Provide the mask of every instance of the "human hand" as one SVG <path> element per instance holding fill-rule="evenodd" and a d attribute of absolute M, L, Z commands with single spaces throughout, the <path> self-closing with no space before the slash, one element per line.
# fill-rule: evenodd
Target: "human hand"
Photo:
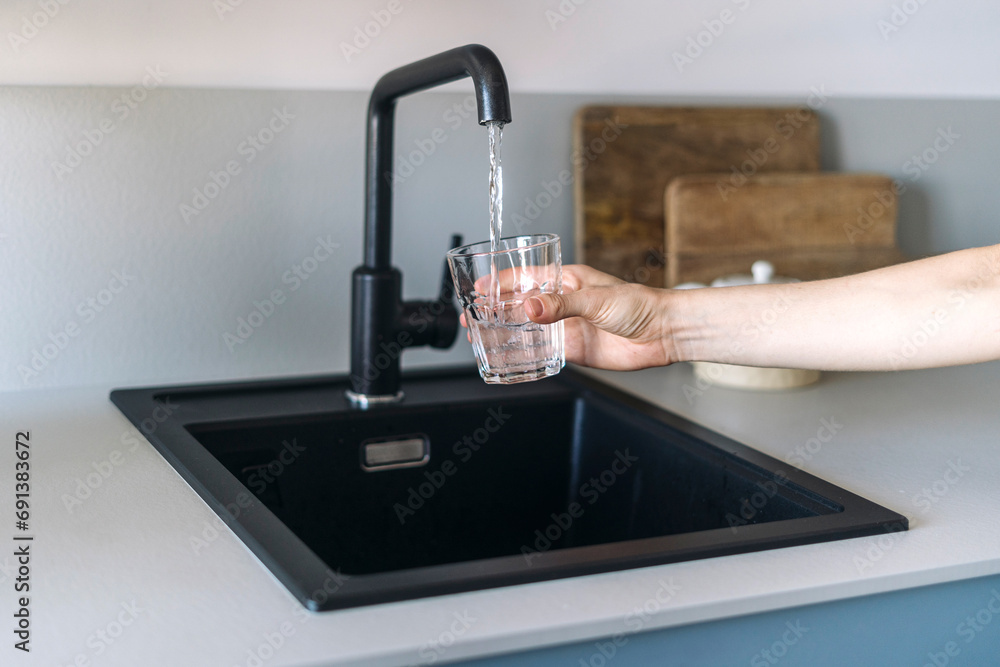
<path fill-rule="evenodd" d="M 545 325 L 565 319 L 565 345 L 567 361 L 591 367 L 613 370 L 633 370 L 669 364 L 679 360 L 671 328 L 667 303 L 669 291 L 629 283 L 584 265 L 568 265 L 563 267 L 563 294 L 544 294 L 530 298 L 525 303 L 526 312 L 531 320 Z"/>

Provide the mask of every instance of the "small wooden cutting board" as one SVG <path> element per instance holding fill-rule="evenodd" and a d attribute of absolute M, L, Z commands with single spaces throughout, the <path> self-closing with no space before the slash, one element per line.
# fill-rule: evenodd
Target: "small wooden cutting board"
<path fill-rule="evenodd" d="M 841 173 L 773 173 L 742 177 L 721 173 L 681 176 L 672 180 L 665 193 L 668 287 L 685 282 L 707 282 L 726 273 L 747 273 L 752 262 L 761 258 L 772 262 L 778 274 L 806 280 L 834 277 L 897 263 L 906 259 L 896 248 L 897 199 L 891 177 L 875 174 Z"/>

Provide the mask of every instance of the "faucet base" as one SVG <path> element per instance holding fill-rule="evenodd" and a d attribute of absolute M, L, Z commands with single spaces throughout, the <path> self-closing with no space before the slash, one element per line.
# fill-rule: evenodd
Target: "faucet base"
<path fill-rule="evenodd" d="M 404 393 L 400 390 L 394 394 L 382 395 L 373 395 L 361 394 L 348 389 L 344 393 L 351 404 L 361 409 L 367 409 L 375 405 L 392 404 L 402 401 L 404 397 Z"/>

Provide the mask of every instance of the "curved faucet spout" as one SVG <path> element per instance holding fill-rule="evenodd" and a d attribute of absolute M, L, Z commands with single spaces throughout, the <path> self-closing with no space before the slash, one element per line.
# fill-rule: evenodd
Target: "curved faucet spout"
<path fill-rule="evenodd" d="M 382 76 L 376 84 L 371 94 L 369 111 L 392 112 L 392 106 L 397 98 L 466 77 L 472 77 L 476 90 L 479 122 L 483 124 L 494 121 L 511 123 L 510 103 L 506 78 L 499 60 L 491 50 L 482 45 L 472 44 L 449 50 L 399 68 Z"/>
<path fill-rule="evenodd" d="M 496 55 L 485 46 L 474 44 L 452 49 L 391 71 L 380 78 L 371 95 L 368 110 L 366 185 L 365 265 L 373 269 L 388 269 L 391 265 L 392 166 L 395 103 L 400 97 L 466 77 L 472 77 L 476 93 L 479 124 L 490 122 L 511 123 L 509 92 L 504 71 Z"/>

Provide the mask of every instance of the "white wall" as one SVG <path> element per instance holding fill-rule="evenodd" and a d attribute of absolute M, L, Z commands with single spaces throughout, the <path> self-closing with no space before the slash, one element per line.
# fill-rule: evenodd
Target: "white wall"
<path fill-rule="evenodd" d="M 514 91 L 657 94 L 796 95 L 819 83 L 843 96 L 997 97 L 1000 93 L 997 40 L 1000 18 L 994 0 L 704 0 L 683 2 L 676 0 L 361 0 L 356 1 L 300 0 L 7 0 L 0 4 L 4 41 L 0 48 L 0 83 L 132 85 L 147 65 L 160 65 L 169 75 L 169 86 L 183 86 L 365 90 L 387 69 L 456 45 L 478 41 L 492 47 L 504 62 Z M 341 48 L 367 27 L 375 36 L 348 60 Z M 691 38 L 708 45 L 679 71 L 673 53 L 685 53 Z M 384 27 L 372 23 L 374 12 L 390 19 Z"/>

